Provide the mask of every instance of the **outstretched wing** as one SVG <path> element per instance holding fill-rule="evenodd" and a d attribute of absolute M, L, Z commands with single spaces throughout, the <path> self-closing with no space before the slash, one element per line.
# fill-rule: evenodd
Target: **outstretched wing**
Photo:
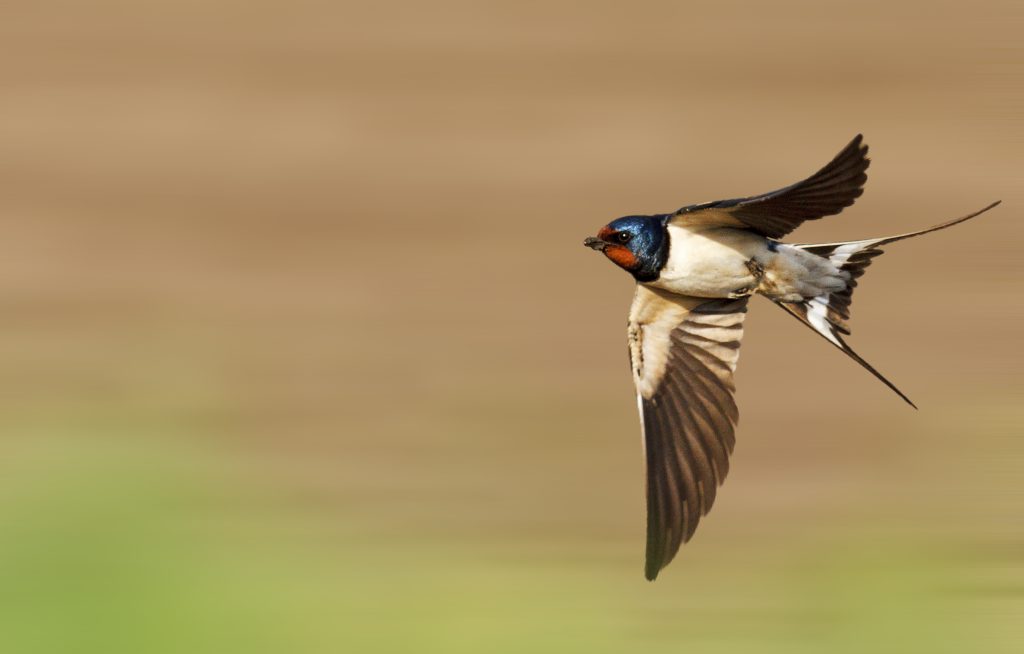
<path fill-rule="evenodd" d="M 862 135 L 858 134 L 835 158 L 811 177 L 790 186 L 768 193 L 751 197 L 717 201 L 683 207 L 669 217 L 669 222 L 729 225 L 748 228 L 768 238 L 779 238 L 791 232 L 806 220 L 814 220 L 827 216 L 837 214 L 850 205 L 861 195 L 867 178 L 866 171 L 870 162 L 867 156 L 868 147 L 864 145 Z"/>
<path fill-rule="evenodd" d="M 737 362 L 748 298 L 724 300 L 677 296 L 639 285 L 629 319 L 629 346 L 646 452 L 647 500 L 647 541 L 645 575 L 650 581 L 672 560 L 681 544 L 690 540 L 701 517 L 711 509 L 717 489 L 727 475 L 738 412 L 734 397 L 733 375 Z"/>

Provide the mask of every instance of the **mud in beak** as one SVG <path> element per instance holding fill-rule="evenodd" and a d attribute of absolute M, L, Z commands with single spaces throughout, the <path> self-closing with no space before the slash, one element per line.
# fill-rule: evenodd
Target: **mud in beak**
<path fill-rule="evenodd" d="M 604 251 L 610 244 L 602 239 L 595 237 L 587 237 L 583 243 L 585 246 L 598 251 Z"/>

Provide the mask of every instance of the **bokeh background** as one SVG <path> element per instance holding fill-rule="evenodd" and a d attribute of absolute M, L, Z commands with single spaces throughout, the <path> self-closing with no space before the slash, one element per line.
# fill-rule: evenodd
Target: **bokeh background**
<path fill-rule="evenodd" d="M 0 18 L 0 647 L 3 653 L 446 652 L 1017 652 L 1024 641 L 1024 466 L 1021 275 L 1024 150 L 1024 9 L 1019 2 L 454 2 L 64 1 L 4 3 Z M 623 339 L 632 281 L 580 242 L 613 217 L 770 190 L 812 173 L 858 132 L 864 132 L 874 158 L 866 193 L 852 210 L 801 229 L 802 242 L 879 236 L 924 227 L 1002 199 L 1003 206 L 973 223 L 897 246 L 871 269 L 857 295 L 852 344 L 920 404 L 916 413 L 863 371 L 765 301 L 752 305 L 738 379 L 742 420 L 730 477 L 697 535 L 654 585 L 643 580 L 642 457 Z"/>

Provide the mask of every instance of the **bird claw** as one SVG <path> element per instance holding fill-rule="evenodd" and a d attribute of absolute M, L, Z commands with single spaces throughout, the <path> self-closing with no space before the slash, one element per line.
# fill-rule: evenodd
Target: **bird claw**
<path fill-rule="evenodd" d="M 733 299 L 737 299 L 750 296 L 754 294 L 760 286 L 764 276 L 764 266 L 752 258 L 744 262 L 754 279 L 755 283 L 751 285 L 738 289 L 729 294 L 728 298 Z"/>
<path fill-rule="evenodd" d="M 753 295 L 757 288 L 757 286 L 748 286 L 736 290 L 728 294 L 727 297 L 729 299 L 738 299 L 746 297 Z"/>

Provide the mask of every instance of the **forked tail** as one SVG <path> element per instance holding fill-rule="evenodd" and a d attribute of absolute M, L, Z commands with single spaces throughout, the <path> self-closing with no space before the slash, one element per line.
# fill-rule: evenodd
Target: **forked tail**
<path fill-rule="evenodd" d="M 997 201 L 974 213 L 923 230 L 884 238 L 826 244 L 794 245 L 799 248 L 830 260 L 832 264 L 849 273 L 851 279 L 843 290 L 808 298 L 801 302 L 775 302 L 781 307 L 841 350 L 885 384 L 910 405 L 917 408 L 911 400 L 891 382 L 856 353 L 845 342 L 842 335 L 849 335 L 850 306 L 852 302 L 852 295 L 858 280 L 875 257 L 884 253 L 880 246 L 947 228 L 975 217 L 997 206 L 1001 202 Z"/>

